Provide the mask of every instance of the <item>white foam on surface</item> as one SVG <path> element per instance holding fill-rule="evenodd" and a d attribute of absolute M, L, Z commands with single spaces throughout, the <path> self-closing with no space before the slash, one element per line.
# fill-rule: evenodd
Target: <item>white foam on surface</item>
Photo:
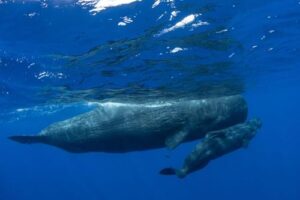
<path fill-rule="evenodd" d="M 158 21 L 163 18 L 166 14 L 167 12 L 166 11 L 160 15 L 157 19 L 157 21 Z"/>
<path fill-rule="evenodd" d="M 143 0 L 80 0 L 77 2 L 81 5 L 85 5 L 92 6 L 95 7 L 89 11 L 93 12 L 99 12 L 104 10 L 108 8 L 120 6 L 142 1 Z"/>
<path fill-rule="evenodd" d="M 196 28 L 202 26 L 209 25 L 209 23 L 208 22 L 199 20 L 198 22 L 192 24 L 192 27 Z"/>
<path fill-rule="evenodd" d="M 193 23 L 200 14 L 193 14 L 189 15 L 184 18 L 180 21 L 178 22 L 174 25 L 168 28 L 163 29 L 157 36 L 159 36 L 170 32 L 180 28 L 184 28 L 187 25 Z"/>
<path fill-rule="evenodd" d="M 228 32 L 228 29 L 222 29 L 222 30 L 215 32 L 218 34 L 226 32 Z"/>
<path fill-rule="evenodd" d="M 33 12 L 31 13 L 25 14 L 25 16 L 29 16 L 27 17 L 32 18 L 40 14 L 36 13 L 38 12 Z"/>
<path fill-rule="evenodd" d="M 160 0 L 157 0 L 153 3 L 152 8 L 158 7 L 157 6 L 162 2 Z"/>
<path fill-rule="evenodd" d="M 39 72 L 38 74 L 35 74 L 35 78 L 39 80 L 42 79 L 47 78 L 51 78 L 49 79 L 53 78 L 62 79 L 67 77 L 61 72 L 53 73 L 55 72 L 45 71 L 41 71 L 43 72 Z"/>
<path fill-rule="evenodd" d="M 118 26 L 125 26 L 128 25 L 124 22 L 120 22 L 119 21 Z"/>
<path fill-rule="evenodd" d="M 172 11 L 170 16 L 169 21 L 172 21 L 176 16 L 177 18 L 178 13 L 180 13 L 180 11 Z"/>
<path fill-rule="evenodd" d="M 173 48 L 170 52 L 171 53 L 175 53 L 186 50 L 186 48 L 177 47 Z"/>
<path fill-rule="evenodd" d="M 134 21 L 129 17 L 126 16 L 121 18 L 124 19 L 122 21 L 118 23 L 118 26 L 126 26 L 126 25 L 131 23 Z"/>

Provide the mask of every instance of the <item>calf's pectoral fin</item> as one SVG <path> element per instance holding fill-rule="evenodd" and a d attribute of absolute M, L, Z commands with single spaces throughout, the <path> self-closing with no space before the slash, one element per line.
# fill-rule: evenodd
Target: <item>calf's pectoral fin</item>
<path fill-rule="evenodd" d="M 165 143 L 168 148 L 173 149 L 174 149 L 181 143 L 185 140 L 188 134 L 188 131 L 187 130 L 183 130 L 181 131 L 180 131 L 176 133 L 175 134 L 168 137 L 166 139 Z"/>
<path fill-rule="evenodd" d="M 171 167 L 168 167 L 163 169 L 159 172 L 161 175 L 176 175 L 176 169 L 175 169 Z"/>
<path fill-rule="evenodd" d="M 174 167 L 169 167 L 162 169 L 159 173 L 162 175 L 168 175 L 166 176 L 175 175 L 179 178 L 183 178 L 187 175 L 186 174 L 183 170 L 172 168 Z"/>

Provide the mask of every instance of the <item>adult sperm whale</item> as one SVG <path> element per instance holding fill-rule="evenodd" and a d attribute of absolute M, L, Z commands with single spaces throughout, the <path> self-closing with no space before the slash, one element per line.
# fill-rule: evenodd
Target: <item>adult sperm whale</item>
<path fill-rule="evenodd" d="M 207 132 L 222 129 L 245 121 L 247 116 L 247 105 L 243 97 L 238 95 L 215 98 L 211 98 L 198 100 L 185 100 L 173 102 L 167 102 L 160 104 L 136 104 L 114 103 L 102 103 L 95 109 L 91 111 L 66 120 L 54 123 L 41 131 L 38 135 L 22 136 L 11 136 L 10 139 L 22 143 L 43 143 L 55 146 L 71 152 L 91 152 L 95 151 L 102 152 L 113 152 L 118 153 L 132 151 L 137 151 L 162 147 L 166 146 L 174 148 L 181 143 L 203 137 Z"/>

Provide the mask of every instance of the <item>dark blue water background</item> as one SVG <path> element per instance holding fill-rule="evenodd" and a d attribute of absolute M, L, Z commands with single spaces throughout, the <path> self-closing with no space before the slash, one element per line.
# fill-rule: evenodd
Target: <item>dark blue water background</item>
<path fill-rule="evenodd" d="M 299 118 L 300 86 L 300 2 L 292 0 L 282 1 L 198 1 L 194 0 L 178 1 L 162 1 L 159 6 L 152 8 L 154 1 L 142 1 L 114 8 L 110 8 L 98 13 L 90 12 L 93 6 L 84 6 L 75 1 L 0 1 L 0 200 L 13 199 L 164 199 L 247 199 L 299 200 L 300 138 Z M 135 102 L 162 101 L 179 98 L 197 98 L 232 94 L 243 93 L 249 104 L 249 117 L 258 116 L 263 120 L 263 127 L 247 149 L 242 149 L 212 162 L 206 168 L 180 180 L 175 177 L 165 177 L 158 174 L 159 170 L 167 165 L 180 166 L 185 156 L 197 142 L 182 145 L 173 152 L 163 149 L 122 154 L 89 153 L 85 154 L 71 154 L 59 149 L 44 145 L 22 145 L 9 141 L 6 137 L 16 134 L 35 134 L 50 123 L 61 120 L 92 109 L 94 101 L 116 101 Z M 196 20 L 182 27 L 164 34 L 160 33 L 193 13 Z M 118 26 L 125 16 L 134 20 L 124 26 Z M 170 21 L 171 11 L 179 11 L 176 17 Z M 176 47 L 181 47 L 183 51 L 170 53 Z M 206 22 L 198 27 L 194 24 Z"/>

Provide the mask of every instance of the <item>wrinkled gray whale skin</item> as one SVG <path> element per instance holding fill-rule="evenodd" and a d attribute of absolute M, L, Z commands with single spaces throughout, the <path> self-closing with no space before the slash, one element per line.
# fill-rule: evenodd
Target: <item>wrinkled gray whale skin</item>
<path fill-rule="evenodd" d="M 241 148 L 246 147 L 251 139 L 255 136 L 257 131 L 262 126 L 262 122 L 256 118 L 244 123 L 238 124 L 228 128 L 221 130 L 213 131 L 208 133 L 205 137 L 202 142 L 198 144 L 195 148 L 186 158 L 182 168 L 181 169 L 167 168 L 160 171 L 160 174 L 167 175 L 176 175 L 180 178 L 184 178 L 188 174 L 194 172 L 203 168 L 212 160 L 220 157 L 231 152 Z"/>
<path fill-rule="evenodd" d="M 181 143 L 203 137 L 208 132 L 225 128 L 245 121 L 247 116 L 247 105 L 243 97 L 239 95 L 230 96 L 197 100 L 185 100 L 155 104 L 140 104 L 114 103 L 110 102 L 99 104 L 100 106 L 91 111 L 60 122 L 55 123 L 42 130 L 38 135 L 24 136 L 11 136 L 10 139 L 22 143 L 43 143 L 58 147 L 71 152 L 81 153 L 82 152 L 110 152 L 119 153 L 133 151 L 137 151 L 165 147 L 174 148 Z"/>

